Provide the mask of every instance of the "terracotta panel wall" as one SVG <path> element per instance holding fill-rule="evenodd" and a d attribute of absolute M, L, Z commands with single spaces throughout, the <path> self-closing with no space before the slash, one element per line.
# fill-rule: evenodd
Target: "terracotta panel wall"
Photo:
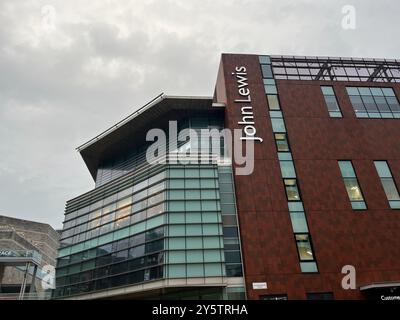
<path fill-rule="evenodd" d="M 257 55 L 223 55 L 216 91 L 226 90 L 224 94 L 215 96 L 226 96 L 226 126 L 232 129 L 241 127 L 236 123 L 241 120 L 240 106 L 233 101 L 238 98 L 236 78 L 232 74 L 236 66 L 243 66 L 247 68 L 257 131 L 264 141 L 256 144 L 254 173 L 249 176 L 235 176 L 236 190 L 248 299 L 258 299 L 260 295 L 273 294 L 287 294 L 290 299 L 304 299 L 309 292 L 333 292 L 336 299 L 357 299 L 365 297 L 358 290 L 342 290 L 341 285 L 342 275 L 341 270 L 344 265 L 355 265 L 357 272 L 357 286 L 369 283 L 400 280 L 400 209 L 391 211 L 372 160 L 388 160 L 395 179 L 400 186 L 400 119 L 357 119 L 345 89 L 347 85 L 366 86 L 383 86 L 379 83 L 277 80 L 277 84 L 291 148 L 319 269 L 319 274 L 301 274 L 276 151 L 258 59 Z M 352 211 L 337 162 L 341 159 L 352 160 L 368 207 L 366 211 Z M 320 89 L 321 85 L 333 85 L 343 115 L 341 119 L 330 118 Z M 268 290 L 252 290 L 252 282 L 268 282 Z M 400 84 L 391 84 L 395 89 L 400 98 Z"/>

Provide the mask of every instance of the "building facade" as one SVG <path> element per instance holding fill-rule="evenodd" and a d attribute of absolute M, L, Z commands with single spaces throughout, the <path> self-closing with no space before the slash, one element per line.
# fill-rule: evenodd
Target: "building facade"
<path fill-rule="evenodd" d="M 96 138 L 78 149 L 97 184 L 95 189 L 67 203 L 62 242 L 58 260 L 56 298 L 146 298 L 177 299 L 181 298 L 260 299 L 364 299 L 398 292 L 400 283 L 400 199 L 397 185 L 400 180 L 400 60 L 223 54 L 213 98 L 160 97 Z M 167 159 L 161 164 L 150 163 L 145 155 L 151 144 L 145 140 L 147 133 L 155 127 L 169 133 L 191 128 L 199 135 L 193 140 L 206 141 L 202 129 L 238 131 L 240 136 L 233 135 L 232 152 L 227 155 L 225 146 L 219 150 L 201 146 L 199 154 L 191 154 L 197 161 L 184 163 L 169 158 L 176 153 L 190 151 L 194 146 L 181 139 L 172 139 L 164 149 Z M 247 152 L 247 159 L 254 164 L 251 172 L 238 174 L 242 166 L 236 155 L 246 140 L 254 142 L 254 153 Z M 177 121 L 177 129 L 171 128 L 171 121 Z"/>
<path fill-rule="evenodd" d="M 41 223 L 4 216 L 0 216 L 0 299 L 5 299 L 30 298 L 39 299 L 50 298 L 52 293 L 52 287 L 54 287 L 54 279 L 44 279 L 44 277 L 48 276 L 48 272 L 52 272 L 53 278 L 56 264 L 57 253 L 59 245 L 60 234 L 49 225 Z M 50 285 L 42 286 L 43 279 Z"/>

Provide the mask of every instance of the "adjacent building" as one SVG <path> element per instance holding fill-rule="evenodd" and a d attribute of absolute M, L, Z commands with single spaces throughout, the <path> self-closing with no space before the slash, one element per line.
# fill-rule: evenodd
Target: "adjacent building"
<path fill-rule="evenodd" d="M 54 271 L 59 243 L 60 234 L 47 224 L 4 216 L 0 216 L 0 299 L 41 299 L 50 298 L 52 293 L 51 289 L 54 285 Z M 50 274 L 53 278 L 43 279 Z M 43 280 L 46 281 L 46 286 L 41 285 Z"/>
<path fill-rule="evenodd" d="M 400 177 L 400 60 L 223 54 L 213 97 L 174 97 L 161 95 L 110 129 L 78 148 L 96 184 L 93 190 L 67 202 L 64 225 L 58 259 L 56 298 L 86 299 L 107 298 L 146 299 L 362 299 L 398 293 L 400 284 L 400 199 L 398 188 Z M 220 136 L 209 136 L 210 129 L 220 131 Z M 149 160 L 149 154 L 153 154 L 164 161 Z M 217 149 L 211 146 L 216 141 L 222 142 Z M 186 132 L 196 132 L 195 136 L 186 136 Z M 246 144 L 254 141 L 253 150 Z"/>

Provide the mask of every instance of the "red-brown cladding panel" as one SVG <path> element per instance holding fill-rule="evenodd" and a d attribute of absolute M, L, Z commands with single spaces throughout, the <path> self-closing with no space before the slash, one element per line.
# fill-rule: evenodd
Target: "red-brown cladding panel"
<path fill-rule="evenodd" d="M 226 126 L 231 129 L 242 128 L 238 123 L 242 118 L 240 104 L 234 102 L 239 98 L 236 76 L 232 75 L 236 67 L 246 67 L 257 134 L 263 139 L 262 143 L 257 142 L 255 149 L 255 169 L 251 176 L 235 176 L 235 181 L 248 299 L 258 299 L 260 295 L 275 294 L 287 294 L 290 299 L 304 299 L 309 292 L 333 292 L 335 299 L 353 299 L 365 297 L 359 290 L 342 290 L 341 285 L 341 268 L 348 264 L 356 266 L 358 286 L 369 283 L 400 280 L 400 210 L 390 210 L 372 160 L 387 160 L 397 183 L 400 187 L 400 119 L 356 119 L 346 91 L 346 85 L 369 86 L 386 86 L 381 83 L 278 80 L 277 84 L 293 157 L 319 269 L 319 274 L 301 274 L 280 170 L 267 105 L 259 62 L 257 55 L 233 55 L 227 54 L 222 56 L 221 68 L 217 82 L 226 99 Z M 352 161 L 369 210 L 359 212 L 352 210 L 337 163 L 341 159 Z M 344 118 L 336 119 L 330 118 L 320 89 L 320 85 L 333 85 Z M 252 282 L 268 282 L 268 290 L 252 290 Z M 395 90 L 400 98 L 400 84 L 390 84 Z"/>

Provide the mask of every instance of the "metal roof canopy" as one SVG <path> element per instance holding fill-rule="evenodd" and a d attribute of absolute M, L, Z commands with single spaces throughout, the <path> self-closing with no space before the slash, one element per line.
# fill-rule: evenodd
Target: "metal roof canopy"
<path fill-rule="evenodd" d="M 77 148 L 94 180 L 96 179 L 97 169 L 103 159 L 105 159 L 111 155 L 138 144 L 145 142 L 147 131 L 153 128 L 159 128 L 161 119 L 165 123 L 165 119 L 174 120 L 178 120 L 196 111 L 203 112 L 207 111 L 216 112 L 223 112 L 223 108 L 217 108 L 213 107 L 213 97 L 177 96 L 169 96 L 161 94 L 148 103 L 118 123 L 84 144 Z"/>
<path fill-rule="evenodd" d="M 383 282 L 381 283 L 373 283 L 365 285 L 360 287 L 360 291 L 365 291 L 369 290 L 380 289 L 391 288 L 400 287 L 400 282 Z"/>

